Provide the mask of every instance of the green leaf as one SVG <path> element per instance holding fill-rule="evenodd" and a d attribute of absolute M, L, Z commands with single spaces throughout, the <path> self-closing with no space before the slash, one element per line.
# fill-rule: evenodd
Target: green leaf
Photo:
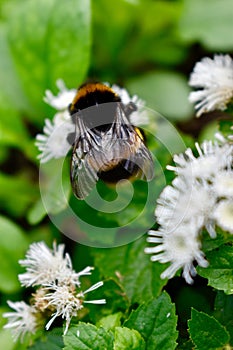
<path fill-rule="evenodd" d="M 216 296 L 215 303 L 214 308 L 215 306 L 214 316 L 221 324 L 225 326 L 231 337 L 231 341 L 230 344 L 233 345 L 233 320 L 232 316 L 233 304 L 233 295 L 227 295 L 223 292 L 222 291 L 218 291 Z"/>
<path fill-rule="evenodd" d="M 160 279 L 160 275 L 164 268 L 162 264 L 156 262 L 154 263 L 151 262 L 149 256 L 144 253 L 144 249 L 146 245 L 144 236 L 136 241 L 130 244 L 116 248 L 108 249 L 93 249 L 93 252 L 95 260 L 95 266 L 97 266 L 101 274 L 104 278 L 111 277 L 118 283 L 121 285 L 127 296 L 132 303 L 139 303 L 151 298 L 159 295 L 163 287 L 166 283 L 166 281 Z"/>
<path fill-rule="evenodd" d="M 102 318 L 97 322 L 97 326 L 101 326 L 102 327 L 108 331 L 114 329 L 116 327 L 121 325 L 121 318 L 123 317 L 123 313 L 119 312 L 117 313 L 108 315 L 108 316 Z"/>
<path fill-rule="evenodd" d="M 131 242 L 141 236 L 150 229 L 154 222 L 154 203 L 162 187 L 157 178 L 148 183 L 145 181 L 134 181 L 132 184 L 129 180 L 118 185 L 118 183 L 115 188 L 108 186 L 101 181 L 97 181 L 97 186 L 92 191 L 85 201 L 79 201 L 73 196 L 71 196 L 70 204 L 72 211 L 68 208 L 66 216 L 74 216 L 69 219 L 77 222 L 77 230 L 82 231 L 85 235 L 82 234 L 80 243 L 88 245 L 93 245 L 99 247 L 106 247 L 119 246 Z M 160 169 L 157 173 L 161 179 L 165 180 Z"/>
<path fill-rule="evenodd" d="M 126 85 L 132 93 L 136 93 L 141 98 L 146 101 L 146 105 L 170 119 L 178 120 L 182 119 L 189 118 L 192 113 L 192 107 L 188 100 L 189 88 L 186 79 L 180 74 L 172 72 L 166 72 L 161 71 L 159 72 L 152 72 L 131 80 L 126 83 Z"/>
<path fill-rule="evenodd" d="M 218 124 L 219 126 L 219 130 L 223 135 L 226 138 L 231 135 L 232 135 L 232 127 L 233 125 L 232 116 L 231 117 L 230 115 L 228 120 L 220 120 Z M 231 109 L 231 113 L 232 115 L 232 110 Z"/>
<path fill-rule="evenodd" d="M 64 346 L 62 335 L 63 331 L 61 328 L 56 328 L 48 332 L 36 341 L 32 346 L 28 347 L 28 350 L 62 350 Z"/>
<path fill-rule="evenodd" d="M 194 1 L 190 0 L 185 0 L 179 28 L 179 34 L 185 41 L 190 42 L 199 41 L 208 48 L 215 51 L 222 50 L 231 50 L 233 45 L 233 38 L 230 34 L 233 30 L 233 24 L 232 20 L 233 14 L 233 9 L 231 0 L 222 0 L 221 2 L 217 0 L 206 1 L 198 0 Z"/>
<path fill-rule="evenodd" d="M 34 225 L 40 222 L 46 215 L 47 214 L 45 208 L 41 199 L 41 198 L 35 202 L 32 206 L 28 212 L 27 218 L 29 223 L 32 225 Z"/>
<path fill-rule="evenodd" d="M 21 269 L 18 263 L 18 260 L 23 257 L 26 250 L 28 246 L 28 242 L 25 236 L 19 227 L 6 218 L 0 215 L 0 254 L 1 258 L 0 281 L 0 290 L 6 293 L 12 293 L 18 291 L 20 287 L 17 274 L 21 272 Z"/>
<path fill-rule="evenodd" d="M 127 308 L 129 307 L 129 303 L 126 296 L 125 297 L 124 291 L 113 279 L 104 280 L 103 287 L 96 289 L 98 290 L 93 291 L 93 298 L 91 295 L 90 298 L 91 300 L 106 299 L 106 304 L 102 305 L 94 304 L 91 303 L 85 306 L 89 309 L 89 317 L 91 322 L 105 328 L 108 331 L 108 327 L 113 328 L 118 325 L 120 325 L 120 321 L 117 316 L 109 319 L 108 317 L 120 312 L 124 313 Z M 106 319 L 102 317 L 106 315 Z"/>
<path fill-rule="evenodd" d="M 213 250 L 206 253 L 206 257 L 209 263 L 209 267 L 205 268 L 198 267 L 197 270 L 199 274 L 203 277 L 208 279 L 208 285 L 209 285 L 217 289 L 222 290 L 227 294 L 233 294 L 233 250 L 231 245 L 223 245 L 218 248 Z"/>
<path fill-rule="evenodd" d="M 144 181 L 134 181 L 133 184 L 129 183 L 130 187 L 128 189 L 133 188 L 133 197 L 130 196 L 131 191 L 127 191 L 127 187 L 125 185 L 121 187 L 122 197 L 122 210 L 117 211 L 114 215 L 117 221 L 119 229 L 118 234 L 116 241 L 120 245 L 126 244 L 133 241 L 142 236 L 146 232 L 153 226 L 154 222 L 154 205 L 155 201 L 162 189 L 161 183 L 161 179 L 164 186 L 164 175 L 161 168 L 156 159 L 154 165 L 156 173 L 156 177 L 148 183 Z M 127 203 L 125 206 L 123 203 Z"/>
<path fill-rule="evenodd" d="M 4 163 L 6 161 L 9 154 L 9 148 L 8 150 L 7 145 L 6 147 L 5 145 L 1 147 L 0 150 L 0 164 Z"/>
<path fill-rule="evenodd" d="M 131 329 L 136 329 L 143 337 L 146 343 L 146 350 L 171 350 L 176 348 L 176 340 L 178 334 L 176 330 L 177 317 L 175 314 L 175 306 L 171 302 L 170 298 L 167 293 L 164 292 L 159 298 L 151 300 L 145 304 L 140 305 L 137 310 L 133 311 L 132 312 L 128 320 L 123 325 Z"/>
<path fill-rule="evenodd" d="M 100 71 L 104 79 L 115 81 L 120 77 L 135 76 L 135 70 L 137 73 L 142 69 L 149 69 L 151 63 L 173 64 L 177 64 L 183 60 L 185 53 L 184 45 L 180 45 L 180 41 L 175 32 L 175 25 L 179 17 L 182 4 L 178 1 L 174 2 L 164 1 L 142 1 L 134 2 L 119 0 L 114 3 L 114 11 L 112 11 L 112 3 L 107 0 L 97 0 L 93 2 L 93 25 L 95 36 L 94 46 L 98 48 L 92 60 L 92 69 Z M 108 22 L 111 17 L 111 23 Z"/>
<path fill-rule="evenodd" d="M 13 350 L 15 347 L 15 343 L 13 341 L 11 334 L 9 330 L 1 329 L 0 332 L 0 342 L 2 349 L 7 350 Z"/>
<path fill-rule="evenodd" d="M 198 349 L 199 350 L 215 350 L 220 348 L 227 344 L 229 340 L 229 334 L 223 326 L 213 317 L 206 314 L 202 312 L 199 312 L 192 308 L 192 318 L 188 322 L 189 330 L 192 340 Z"/>
<path fill-rule="evenodd" d="M 25 126 L 20 118 L 20 115 L 15 111 L 9 108 L 3 109 L 2 110 L 0 106 L 0 113 L 1 117 L 0 126 L 0 142 L 1 146 L 3 144 L 17 147 L 22 149 L 25 150 L 28 144 L 29 140 L 29 139 Z"/>
<path fill-rule="evenodd" d="M 0 23 L 0 44 L 1 50 L 0 69 L 1 73 L 0 86 L 0 104 L 1 108 L 5 109 L 16 110 L 14 111 L 21 110 L 25 110 L 30 111 L 30 107 L 26 98 L 23 93 L 22 88 L 20 84 L 19 78 L 15 69 L 11 55 L 7 38 L 7 23 Z M 8 1 L 3 5 L 8 5 L 10 1 Z"/>
<path fill-rule="evenodd" d="M 177 349 L 180 350 L 194 350 L 193 343 L 190 338 L 189 340 L 183 339 L 179 339 L 180 341 L 179 345 Z"/>
<path fill-rule="evenodd" d="M 216 231 L 217 235 L 215 239 L 211 238 L 208 232 L 204 230 L 203 229 L 202 236 L 203 236 L 202 239 L 203 245 L 202 243 L 202 248 L 205 253 L 214 249 L 218 248 L 224 244 L 228 243 L 233 242 L 233 236 L 227 233 L 220 228 L 218 227 L 216 227 Z"/>
<path fill-rule="evenodd" d="M 37 1 L 25 0 L 16 4 L 9 15 L 8 36 L 13 59 L 23 87 L 28 98 L 35 111 L 33 118 L 40 121 L 43 116 L 41 112 L 48 110 L 42 99 L 45 89 L 54 89 L 56 80 L 62 77 L 69 87 L 75 87 L 83 82 L 89 64 L 90 38 L 90 1 L 72 0 L 63 1 L 55 0 L 45 0 Z"/>
<path fill-rule="evenodd" d="M 2 173 L 0 176 L 0 200 L 3 208 L 11 213 L 13 216 L 18 217 L 24 215 L 27 210 L 38 197 L 39 195 L 37 187 L 32 183 L 26 177 L 22 176 L 14 176 L 6 175 Z"/>
<path fill-rule="evenodd" d="M 102 33 L 101 38 L 98 34 L 95 38 L 95 44 L 101 49 L 96 50 L 96 55 L 93 57 L 95 65 L 100 65 L 101 70 L 101 59 L 102 61 L 102 69 L 108 64 L 113 64 L 119 62 L 119 50 L 124 48 L 125 39 L 127 34 L 130 29 L 131 20 L 132 22 L 135 17 L 135 6 L 125 1 L 119 0 L 114 5 L 114 11 L 110 2 L 106 0 L 98 0 L 92 2 L 93 10 L 93 19 L 94 33 Z M 109 19 L 111 16 L 111 23 L 109 26 Z M 116 67 L 117 70 L 121 67 Z"/>
<path fill-rule="evenodd" d="M 26 350 L 26 348 L 25 346 L 21 344 L 20 348 L 18 347 L 16 347 L 16 345 L 12 338 L 11 332 L 10 331 L 5 329 L 1 329 L 0 332 L 0 340 L 1 348 L 5 350 Z"/>
<path fill-rule="evenodd" d="M 140 28 L 137 36 L 132 35 L 132 40 L 129 40 L 128 47 L 127 48 L 131 55 L 129 55 L 129 62 L 137 62 L 151 61 L 163 65 L 173 65 L 183 61 L 185 54 L 185 49 L 183 45 L 180 45 L 180 40 L 176 34 L 175 30 L 177 21 L 179 18 L 182 7 L 180 2 L 154 1 L 142 1 L 138 3 L 137 16 L 138 23 L 135 25 Z"/>
<path fill-rule="evenodd" d="M 45 164 L 40 164 L 40 189 L 41 197 L 31 208 L 28 214 L 28 219 L 31 224 L 35 224 L 39 222 L 46 214 L 50 214 L 54 215 L 59 213 L 66 208 L 68 204 L 68 200 L 71 190 L 70 180 L 69 175 L 68 169 L 69 169 L 68 163 L 68 159 L 61 158 L 59 159 L 54 159 Z"/>
<path fill-rule="evenodd" d="M 114 213 L 108 212 L 106 213 L 102 213 L 102 209 L 104 211 L 102 204 L 107 203 L 109 204 L 108 209 L 111 204 L 105 200 L 104 194 L 108 192 L 109 188 L 107 185 L 100 181 L 85 201 L 80 201 L 72 194 L 69 203 L 72 210 L 72 214 L 69 207 L 66 216 L 70 216 L 73 215 L 73 219 L 77 222 L 77 230 L 78 230 L 84 233 L 82 242 L 82 236 L 80 243 L 87 245 L 101 246 L 112 246 L 114 243 L 116 231 L 117 231 L 119 226 L 117 224 Z M 99 186 L 102 189 L 99 196 Z"/>
<path fill-rule="evenodd" d="M 65 345 L 64 350 L 104 350 L 113 349 L 113 334 L 104 330 L 104 328 L 98 328 L 91 324 L 79 322 L 79 324 L 71 327 L 68 332 L 64 337 L 64 343 Z"/>
<path fill-rule="evenodd" d="M 129 329 L 125 327 L 116 327 L 115 330 L 114 337 L 115 335 L 114 346 L 114 350 L 127 350 L 129 349 L 134 350 L 144 350 L 145 348 L 145 342 L 138 331 Z"/>

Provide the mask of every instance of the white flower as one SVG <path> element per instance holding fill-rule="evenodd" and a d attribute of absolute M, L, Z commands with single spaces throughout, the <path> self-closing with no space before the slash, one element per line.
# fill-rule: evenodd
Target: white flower
<path fill-rule="evenodd" d="M 192 223 L 193 231 L 197 237 L 202 226 L 205 226 L 209 233 L 213 238 L 216 234 L 214 228 L 209 218 L 211 213 L 212 213 L 215 202 L 215 197 L 212 191 L 206 186 L 204 186 L 198 182 L 190 181 L 178 176 L 173 180 L 172 185 L 165 187 L 157 201 L 157 206 L 155 210 L 155 214 L 157 221 L 167 233 L 171 232 L 174 228 L 178 228 L 180 225 Z"/>
<path fill-rule="evenodd" d="M 22 286 L 26 286 L 45 285 L 55 282 L 55 280 L 58 285 L 69 284 L 80 286 L 79 277 L 83 275 L 90 275 L 93 268 L 92 267 L 88 267 L 81 272 L 77 273 L 72 269 L 72 263 L 69 255 L 67 252 L 64 257 L 64 252 L 65 246 L 61 244 L 57 246 L 55 242 L 53 246 L 53 250 L 49 249 L 44 242 L 40 242 L 36 243 L 32 243 L 26 255 L 26 259 L 18 261 L 22 266 L 26 267 L 26 272 L 18 276 Z"/>
<path fill-rule="evenodd" d="M 197 91 L 191 92 L 189 98 L 190 102 L 195 103 L 195 107 L 197 111 L 197 117 L 206 112 L 212 111 L 217 109 L 222 110 L 226 109 L 227 105 L 233 97 L 233 61 L 229 55 L 215 55 L 213 59 L 208 58 L 206 57 L 196 64 L 190 78 L 189 85 L 198 89 Z"/>
<path fill-rule="evenodd" d="M 54 285 L 53 287 L 49 286 L 49 289 L 52 289 L 52 292 L 45 295 L 43 299 L 48 301 L 48 306 L 52 307 L 56 310 L 53 314 L 51 319 L 46 325 L 46 330 L 48 330 L 55 319 L 60 316 L 66 320 L 66 325 L 65 329 L 64 334 L 66 334 L 72 317 L 76 317 L 79 310 L 83 308 L 82 299 L 79 299 L 70 289 L 68 285 L 58 286 Z"/>
<path fill-rule="evenodd" d="M 52 122 L 50 119 L 45 119 L 45 125 L 43 130 L 44 134 L 38 134 L 36 137 L 36 142 L 35 144 L 41 152 L 38 157 L 43 164 L 53 158 L 57 159 L 58 158 L 65 157 L 69 150 L 70 150 L 71 146 L 67 139 L 70 134 L 75 132 L 75 126 L 68 111 L 68 107 L 74 98 L 77 91 L 76 89 L 67 89 L 63 81 L 60 78 L 56 83 L 59 90 L 58 95 L 54 96 L 50 90 L 46 90 L 45 94 L 44 101 L 53 107 L 58 111 L 55 115 Z"/>
<path fill-rule="evenodd" d="M 150 125 L 150 129 L 152 132 L 155 128 L 154 124 L 155 124 L 154 112 L 149 110 L 149 109 L 142 105 L 141 104 L 140 108 L 138 104 L 138 109 L 132 113 L 130 114 L 129 118 L 132 125 L 141 127 Z"/>
<path fill-rule="evenodd" d="M 24 301 L 18 302 L 14 302 L 8 301 L 8 305 L 16 312 L 7 312 L 3 314 L 3 317 L 8 318 L 8 323 L 3 328 L 11 330 L 14 341 L 17 341 L 19 338 L 22 343 L 24 337 L 27 333 L 31 333 L 31 334 L 35 333 L 38 327 L 37 326 L 37 320 L 36 316 L 37 312 L 35 308 L 32 306 L 27 305 Z"/>
<path fill-rule="evenodd" d="M 174 171 L 178 175 L 183 175 L 186 179 L 193 178 L 199 180 L 209 181 L 213 180 L 218 172 L 231 167 L 232 162 L 233 150 L 233 146 L 227 143 L 220 145 L 216 142 L 208 141 L 204 141 L 201 146 L 197 142 L 195 145 L 198 152 L 198 157 L 195 157 L 191 149 L 189 147 L 184 154 L 174 155 L 173 159 L 176 165 L 177 166 L 172 166 L 168 165 L 166 169 Z"/>
<path fill-rule="evenodd" d="M 193 263 L 195 260 L 201 267 L 207 267 L 207 262 L 204 258 L 204 254 L 201 250 L 201 232 L 205 227 L 211 238 L 216 238 L 215 226 L 217 225 L 233 234 L 233 146 L 220 132 L 215 135 L 217 141 L 205 141 L 200 145 L 196 142 L 197 157 L 189 147 L 183 154 L 175 155 L 173 158 L 175 166 L 168 165 L 167 169 L 174 171 L 177 176 L 172 182 L 172 184 L 165 187 L 158 199 L 155 214 L 157 222 L 160 226 L 158 231 L 149 231 L 149 235 L 148 242 L 159 244 L 154 247 L 146 248 L 145 252 L 154 254 L 151 259 L 153 261 L 159 261 L 162 263 L 170 262 L 171 264 L 160 277 L 165 278 L 172 278 L 178 269 L 182 268 L 184 277 L 188 283 L 192 283 L 192 278 L 196 273 Z"/>
<path fill-rule="evenodd" d="M 233 171 L 231 170 L 226 170 L 224 171 L 219 171 L 216 175 L 214 179 L 213 185 L 213 189 L 218 197 L 232 197 L 233 199 Z"/>
<path fill-rule="evenodd" d="M 44 101 L 48 104 L 56 109 L 56 110 L 61 111 L 66 109 L 73 99 L 74 98 L 77 91 L 76 89 L 67 89 L 63 80 L 59 78 L 56 82 L 56 84 L 59 90 L 57 96 L 54 96 L 52 92 L 50 90 L 46 90 L 45 93 Z"/>
<path fill-rule="evenodd" d="M 218 204 L 214 212 L 214 216 L 216 220 L 218 225 L 224 230 L 228 231 L 229 233 L 233 234 L 233 198 L 226 200 L 221 200 Z"/>
<path fill-rule="evenodd" d="M 175 166 L 167 166 L 167 169 L 174 171 L 177 176 L 172 182 L 172 184 L 165 187 L 158 199 L 155 214 L 157 222 L 160 226 L 157 232 L 150 231 L 149 234 L 148 242 L 160 244 L 154 247 L 146 248 L 145 252 L 154 254 L 151 260 L 163 263 L 170 262 L 171 264 L 164 272 L 161 277 L 172 278 L 178 269 L 183 268 L 183 275 L 188 283 L 192 283 L 192 277 L 197 273 L 192 263 L 196 260 L 199 265 L 203 267 L 208 266 L 201 248 L 201 232 L 204 226 L 212 239 L 216 237 L 215 225 L 217 224 L 223 229 L 233 233 L 233 173 L 232 169 L 233 159 L 233 146 L 224 138 L 222 134 L 218 133 L 215 138 L 221 143 L 209 141 L 204 141 L 202 145 L 196 144 L 197 156 L 195 156 L 189 147 L 184 154 L 175 155 L 173 159 L 176 164 Z"/>
<path fill-rule="evenodd" d="M 62 317 L 66 321 L 64 334 L 66 334 L 72 317 L 76 317 L 79 310 L 83 308 L 83 303 L 102 304 L 106 304 L 106 299 L 89 300 L 85 300 L 85 295 L 90 292 L 102 286 L 104 282 L 100 281 L 84 291 L 81 290 L 81 283 L 79 280 L 80 276 L 90 275 L 93 268 L 88 266 L 81 271 L 77 273 L 73 270 L 71 260 L 69 255 L 64 253 L 64 244 L 57 245 L 54 242 L 53 250 L 49 249 L 44 242 L 32 243 L 26 255 L 27 258 L 18 262 L 28 270 L 23 274 L 19 275 L 19 279 L 22 285 L 28 287 L 30 286 L 41 285 L 32 296 L 31 301 L 32 307 L 23 302 L 8 302 L 9 306 L 17 312 L 8 312 L 2 316 L 10 318 L 5 327 L 11 329 L 13 337 L 16 341 L 20 337 L 22 342 L 25 333 L 33 333 L 38 329 L 43 317 L 52 316 L 45 328 L 48 330 L 53 322 L 58 317 Z"/>
<path fill-rule="evenodd" d="M 53 314 L 52 317 L 46 326 L 46 330 L 48 330 L 55 319 L 60 316 L 66 320 L 66 325 L 64 335 L 67 333 L 70 322 L 72 318 L 77 316 L 79 310 L 83 308 L 83 303 L 103 304 L 107 303 L 105 299 L 86 301 L 84 300 L 84 296 L 86 293 L 98 288 L 103 285 L 103 282 L 98 282 L 87 290 L 83 292 L 76 293 L 75 289 L 71 288 L 67 285 L 59 286 L 52 284 L 46 287 L 49 291 L 42 299 L 48 301 L 48 306 L 56 310 Z"/>
<path fill-rule="evenodd" d="M 38 157 L 43 164 L 53 158 L 55 159 L 65 157 L 68 152 L 71 148 L 71 144 L 68 141 L 68 136 L 73 133 L 75 133 L 75 127 L 67 110 L 63 112 L 60 112 L 55 114 L 53 121 L 49 120 L 50 119 L 45 119 L 45 125 L 43 130 L 44 134 L 39 134 L 36 136 L 36 140 L 35 144 L 41 152 Z"/>
<path fill-rule="evenodd" d="M 152 261 L 158 261 L 162 263 L 170 262 L 172 264 L 161 274 L 161 278 L 172 278 L 181 267 L 183 270 L 183 276 L 188 283 L 193 283 L 192 277 L 196 276 L 196 269 L 194 268 L 193 261 L 196 260 L 199 265 L 205 268 L 208 264 L 204 257 L 204 253 L 200 249 L 200 243 L 195 233 L 193 235 L 193 229 L 192 225 L 188 224 L 183 224 L 168 233 L 164 230 L 154 231 L 152 230 L 148 232 L 149 236 L 147 240 L 150 243 L 159 243 L 154 247 L 149 247 L 145 249 L 145 253 L 153 254 L 151 258 Z"/>
<path fill-rule="evenodd" d="M 189 147 L 184 154 L 175 155 L 173 159 L 177 166 L 167 166 L 167 169 L 174 171 L 178 175 L 173 182 L 171 186 L 166 187 L 158 199 L 158 205 L 155 211 L 159 224 L 168 229 L 169 225 L 172 227 L 182 221 L 189 222 L 191 219 L 197 222 L 197 234 L 204 225 L 212 238 L 216 237 L 214 221 L 212 213 L 219 196 L 223 196 L 228 190 L 223 188 L 232 181 L 232 171 L 231 171 L 233 155 L 233 147 L 222 138 L 221 135 L 215 135 L 222 144 L 210 141 L 204 141 L 202 145 L 196 143 L 196 147 L 198 154 L 197 158 Z M 229 189 L 228 196 L 230 195 L 230 187 Z"/>

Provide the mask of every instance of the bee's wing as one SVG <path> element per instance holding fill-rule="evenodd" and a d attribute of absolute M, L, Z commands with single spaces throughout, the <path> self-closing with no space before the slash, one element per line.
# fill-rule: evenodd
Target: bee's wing
<path fill-rule="evenodd" d="M 152 180 L 154 176 L 154 165 L 152 157 L 150 152 L 146 146 L 143 141 L 137 133 L 135 129 L 131 128 L 128 128 L 128 126 L 122 125 L 121 128 L 121 134 L 127 136 L 120 139 L 112 139 L 111 146 L 107 147 L 108 151 L 110 155 L 111 159 L 118 159 L 119 162 L 124 161 L 123 165 L 126 171 L 134 177 L 148 181 Z"/>
<path fill-rule="evenodd" d="M 123 115 L 120 106 L 117 106 L 116 113 L 116 121 L 115 126 L 111 128 L 107 133 L 103 135 L 94 133 L 91 129 L 87 128 L 84 123 L 82 117 L 77 117 L 75 121 L 78 135 L 74 144 L 71 162 L 71 167 L 70 172 L 72 188 L 75 195 L 80 199 L 84 199 L 91 191 L 95 186 L 99 178 L 98 173 L 109 161 L 109 159 L 119 157 L 119 147 L 116 147 L 117 140 L 120 136 L 120 125 L 123 121 L 122 120 Z"/>
<path fill-rule="evenodd" d="M 84 199 L 91 191 L 94 187 L 98 179 L 97 172 L 95 172 L 90 163 L 90 156 L 84 154 L 80 155 L 80 147 L 76 147 L 78 148 L 74 148 L 74 149 L 71 162 L 71 182 L 74 194 L 80 199 Z"/>
<path fill-rule="evenodd" d="M 137 178 L 149 181 L 154 177 L 154 166 L 152 157 L 150 152 L 144 143 L 142 135 L 140 137 L 141 132 L 137 132 L 135 127 L 132 126 L 122 111 L 121 109 L 117 114 L 116 118 L 120 126 L 120 131 L 122 139 L 121 148 L 125 148 L 124 154 L 129 154 L 126 162 L 124 168 L 130 173 L 134 174 Z M 138 172 L 135 174 L 135 164 L 138 168 Z"/>
<path fill-rule="evenodd" d="M 80 117 L 77 121 L 79 132 L 79 136 L 74 145 L 73 150 L 71 162 L 71 168 L 70 172 L 72 188 L 74 193 L 78 198 L 83 199 L 88 195 L 95 186 L 98 179 L 98 175 L 97 175 L 99 167 L 103 164 L 103 153 L 101 147 L 101 142 L 100 138 L 89 129 L 86 129 Z"/>
<path fill-rule="evenodd" d="M 135 175 L 135 177 L 148 181 L 152 180 L 154 176 L 154 166 L 152 157 L 149 150 L 148 149 L 145 145 L 143 141 L 139 141 L 139 145 L 135 151 L 129 158 L 132 164 L 133 164 L 137 165 L 138 169 L 138 171 Z M 127 167 L 127 162 L 126 165 Z"/>

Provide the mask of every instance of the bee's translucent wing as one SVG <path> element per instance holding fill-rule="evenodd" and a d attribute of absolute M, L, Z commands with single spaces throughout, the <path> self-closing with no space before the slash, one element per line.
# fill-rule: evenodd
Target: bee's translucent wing
<path fill-rule="evenodd" d="M 78 118 L 77 121 L 79 132 L 79 136 L 74 146 L 72 155 L 71 164 L 71 182 L 74 194 L 80 199 L 84 199 L 91 191 L 95 186 L 98 179 L 98 175 L 97 175 L 99 166 L 103 163 L 100 138 L 94 133 L 90 129 L 86 129 L 83 122 L 81 118 Z"/>
<path fill-rule="evenodd" d="M 112 145 L 110 148 L 111 156 L 115 161 L 116 165 L 121 164 L 130 176 L 149 181 L 154 177 L 154 166 L 152 157 L 150 152 L 145 145 L 143 141 L 134 128 L 129 128 L 123 124 L 121 127 L 122 134 L 127 135 L 119 139 L 112 140 Z"/>
<path fill-rule="evenodd" d="M 85 126 L 82 115 L 78 115 L 75 120 L 77 130 L 76 134 L 78 135 L 74 144 L 71 162 L 71 168 L 70 172 L 72 188 L 74 193 L 78 198 L 83 199 L 88 195 L 95 186 L 98 179 L 98 172 L 108 166 L 109 159 L 117 157 L 114 151 L 115 147 L 116 149 L 113 134 L 116 139 L 116 129 L 119 125 L 112 127 L 105 133 L 98 132 L 97 130 L 91 130 Z M 116 115 L 120 114 L 119 113 L 120 106 L 117 106 L 117 110 Z M 108 112 L 107 108 L 105 112 Z"/>
<path fill-rule="evenodd" d="M 124 166 L 127 171 L 136 177 L 143 180 L 150 181 L 154 176 L 154 165 L 152 157 L 150 152 L 144 143 L 143 138 L 139 129 L 134 127 L 129 123 L 124 115 L 120 109 L 118 115 L 117 113 L 118 122 L 120 126 L 120 132 L 122 140 L 120 145 L 122 153 L 127 155 L 125 164 Z M 135 173 L 135 165 L 139 169 Z"/>
<path fill-rule="evenodd" d="M 154 166 L 152 157 L 149 150 L 147 148 L 143 142 L 142 140 L 140 143 L 137 149 L 135 149 L 135 152 L 131 154 L 131 155 L 128 159 L 134 164 L 138 167 L 138 171 L 135 175 L 135 177 L 148 181 L 152 180 L 154 176 Z"/>
<path fill-rule="evenodd" d="M 80 199 L 84 199 L 91 191 L 95 186 L 98 179 L 97 172 L 91 167 L 90 162 L 90 158 L 87 154 L 83 157 L 79 158 L 77 155 L 78 149 L 76 148 L 73 153 L 71 165 L 71 182 L 74 194 Z"/>

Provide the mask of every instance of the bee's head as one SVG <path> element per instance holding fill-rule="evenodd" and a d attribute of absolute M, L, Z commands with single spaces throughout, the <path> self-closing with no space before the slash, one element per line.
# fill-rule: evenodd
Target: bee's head
<path fill-rule="evenodd" d="M 78 90 L 76 95 L 71 103 L 68 108 L 74 122 L 77 115 L 82 116 L 85 121 L 85 123 L 89 128 L 96 127 L 98 128 L 102 125 L 108 125 L 112 123 L 114 119 L 116 107 L 116 102 L 121 102 L 121 98 L 109 87 L 103 84 L 99 83 L 88 83 L 81 86 Z"/>

